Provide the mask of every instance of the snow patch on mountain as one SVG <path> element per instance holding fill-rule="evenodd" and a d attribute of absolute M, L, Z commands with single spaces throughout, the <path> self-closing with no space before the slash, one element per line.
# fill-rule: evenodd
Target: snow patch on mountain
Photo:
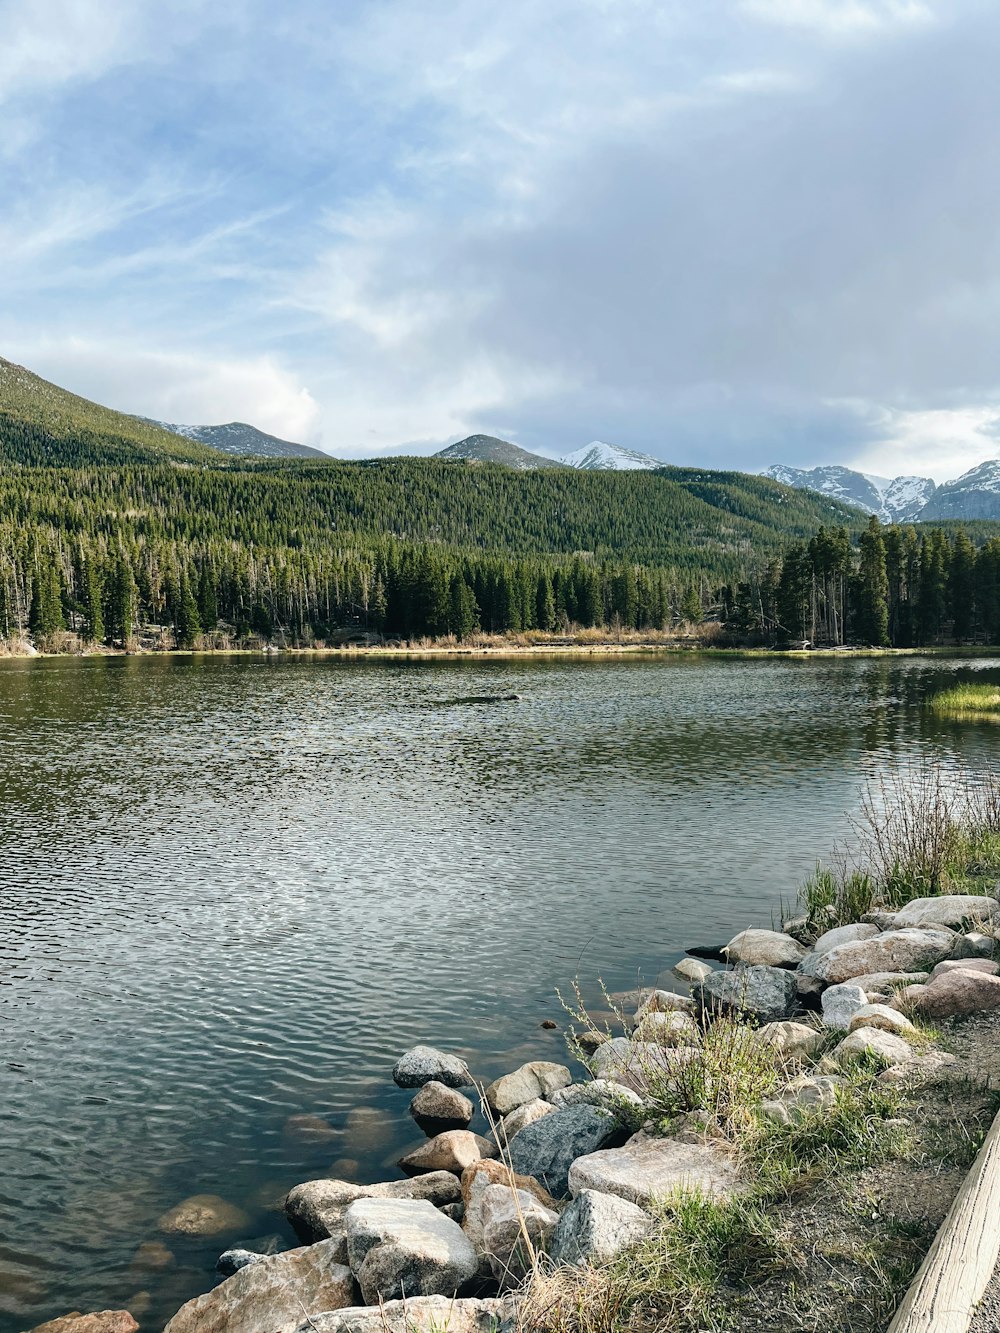
<path fill-rule="evenodd" d="M 567 455 L 562 459 L 562 463 L 580 470 L 649 470 L 664 466 L 663 461 L 650 456 L 612 443 L 597 440 Z"/>

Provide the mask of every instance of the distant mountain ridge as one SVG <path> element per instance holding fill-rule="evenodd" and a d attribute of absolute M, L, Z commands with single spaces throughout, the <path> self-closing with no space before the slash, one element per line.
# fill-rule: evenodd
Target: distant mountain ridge
<path fill-rule="evenodd" d="M 557 468 L 565 466 L 558 460 L 530 452 L 508 441 L 488 435 L 476 434 L 450 445 L 436 453 L 434 457 L 450 461 L 481 462 L 496 462 L 520 471 Z"/>
<path fill-rule="evenodd" d="M 161 422 L 149 422 L 186 439 L 200 442 L 229 454 L 240 456 L 329 458 L 328 455 L 317 449 L 270 435 L 246 423 L 234 422 L 212 426 L 184 425 Z"/>
<path fill-rule="evenodd" d="M 888 479 L 866 474 L 838 465 L 821 466 L 808 470 L 773 464 L 761 474 L 793 487 L 817 492 L 877 515 L 885 523 L 907 523 L 920 521 L 1000 519 L 1000 461 L 987 461 L 970 470 L 955 480 L 938 486 L 931 478 L 904 476 Z"/>
<path fill-rule="evenodd" d="M 576 451 L 565 456 L 562 460 L 565 464 L 581 470 L 594 471 L 618 471 L 651 470 L 665 466 L 663 461 L 646 454 L 603 441 L 596 440 Z"/>

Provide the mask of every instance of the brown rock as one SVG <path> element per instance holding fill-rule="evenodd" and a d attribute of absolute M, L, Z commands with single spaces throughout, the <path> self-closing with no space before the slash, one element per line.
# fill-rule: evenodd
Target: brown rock
<path fill-rule="evenodd" d="M 312 1315 L 301 1323 L 294 1333 L 443 1333 L 495 1333 L 508 1311 L 501 1300 L 494 1299 L 454 1298 L 450 1296 L 409 1296 L 404 1300 L 384 1302 L 375 1307 L 354 1307 L 334 1312 L 325 1312 Z"/>
<path fill-rule="evenodd" d="M 249 1216 L 240 1208 L 215 1195 L 203 1194 L 189 1197 L 162 1215 L 157 1222 L 158 1229 L 166 1233 L 196 1236 L 210 1236 L 246 1228 L 250 1222 Z"/>
<path fill-rule="evenodd" d="M 37 1326 L 30 1333 L 136 1333 L 139 1325 L 129 1312 L 124 1310 L 108 1310 L 85 1314 L 73 1312 Z"/>
<path fill-rule="evenodd" d="M 160 1241 L 150 1241 L 142 1244 L 137 1248 L 131 1263 L 131 1267 L 151 1271 L 162 1271 L 172 1266 L 176 1261 L 173 1252 Z"/>
<path fill-rule="evenodd" d="M 493 1141 L 466 1130 L 451 1130 L 437 1135 L 399 1160 L 399 1165 L 408 1172 L 421 1173 L 443 1170 L 460 1174 L 470 1165 L 479 1159 L 497 1157 L 499 1150 Z"/>
<path fill-rule="evenodd" d="M 955 969 L 940 974 L 924 986 L 907 988 L 894 1002 L 908 1012 L 933 1019 L 968 1015 L 1000 1009 L 1000 977 L 979 971 Z"/>
<path fill-rule="evenodd" d="M 290 1138 L 305 1142 L 319 1142 L 328 1141 L 338 1136 L 338 1131 L 330 1124 L 320 1116 L 309 1114 L 296 1114 L 287 1118 L 283 1127 L 283 1133 Z"/>
<path fill-rule="evenodd" d="M 495 1115 L 505 1116 L 522 1105 L 537 1098 L 545 1098 L 552 1092 L 571 1083 L 572 1079 L 569 1069 L 556 1063 L 544 1061 L 532 1061 L 521 1066 L 516 1070 L 492 1082 L 485 1090 L 486 1102 Z"/>
<path fill-rule="evenodd" d="M 359 1185 L 339 1179 L 320 1179 L 305 1182 L 291 1189 L 284 1202 L 284 1213 L 303 1244 L 310 1244 L 329 1238 L 338 1240 L 337 1262 L 345 1262 L 347 1254 L 344 1216 L 349 1205 L 359 1199 L 374 1197 L 385 1198 L 426 1199 L 438 1207 L 460 1200 L 461 1194 L 458 1181 L 452 1172 L 439 1171 L 409 1179 L 369 1185 Z"/>
<path fill-rule="evenodd" d="M 590 1054 L 597 1050 L 597 1048 L 609 1039 L 607 1034 L 592 1030 L 581 1033 L 577 1036 L 576 1041 L 581 1051 L 585 1054 Z"/>
<path fill-rule="evenodd" d="M 985 958 L 948 959 L 940 963 L 934 968 L 930 975 L 930 981 L 945 973 L 958 970 L 982 972 L 988 975 L 997 975 L 1000 971 L 1000 965 L 993 961 Z"/>
<path fill-rule="evenodd" d="M 498 1160 L 482 1160 L 471 1165 L 462 1174 L 461 1189 L 464 1212 L 462 1226 L 476 1250 L 481 1253 L 484 1248 L 482 1202 L 485 1192 L 491 1185 L 500 1184 L 530 1193 L 546 1208 L 554 1209 L 556 1205 L 551 1196 L 534 1177 L 514 1173 Z"/>
<path fill-rule="evenodd" d="M 473 1103 L 462 1093 L 439 1082 L 432 1080 L 422 1086 L 410 1104 L 410 1113 L 419 1121 L 438 1123 L 440 1129 L 447 1127 L 466 1128 L 475 1114 Z"/>

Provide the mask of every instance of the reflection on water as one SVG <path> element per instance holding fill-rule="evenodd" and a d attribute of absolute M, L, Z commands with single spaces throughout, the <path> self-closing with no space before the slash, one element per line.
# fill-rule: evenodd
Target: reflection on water
<path fill-rule="evenodd" d="M 20 1330 L 67 1310 L 129 1305 L 154 1330 L 186 1298 L 212 1285 L 215 1256 L 232 1240 L 292 1240 L 274 1204 L 298 1180 L 330 1172 L 374 1180 L 419 1136 L 388 1073 L 398 1053 L 420 1039 L 458 1050 L 487 1078 L 525 1058 L 560 1056 L 561 1038 L 538 1024 L 561 1013 L 553 989 L 579 975 L 620 988 L 669 968 L 688 943 L 716 941 L 753 922 L 766 925 L 844 828 L 862 779 L 899 758 L 926 754 L 975 762 L 991 748 L 990 730 L 936 720 L 921 706 L 928 690 L 959 674 L 1000 679 L 1000 664 L 904 659 L 724 662 L 718 660 L 401 663 L 180 658 L 0 662 L 0 1127 L 0 1329 Z M 244 1229 L 208 1242 L 159 1237 L 156 1218 L 190 1193 L 218 1193 L 250 1214 Z M 333 1128 L 327 1136 L 285 1125 L 291 1115 L 321 1115 Z M 519 701 L 454 703 L 514 691 Z"/>

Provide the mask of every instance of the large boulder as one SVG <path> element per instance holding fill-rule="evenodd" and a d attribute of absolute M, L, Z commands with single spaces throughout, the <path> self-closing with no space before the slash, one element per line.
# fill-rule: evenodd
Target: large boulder
<path fill-rule="evenodd" d="M 833 928 L 821 934 L 812 946 L 811 955 L 815 956 L 826 953 L 841 945 L 871 938 L 881 933 L 877 925 L 862 923 L 854 923 Z"/>
<path fill-rule="evenodd" d="M 464 1061 L 457 1057 L 425 1045 L 419 1045 L 412 1048 L 397 1060 L 392 1072 L 393 1079 L 398 1086 L 405 1088 L 421 1087 L 433 1080 L 451 1088 L 459 1088 L 473 1085 L 473 1080 Z"/>
<path fill-rule="evenodd" d="M 568 1193 L 568 1172 L 575 1159 L 610 1145 L 624 1141 L 626 1134 L 614 1116 L 590 1105 L 576 1104 L 530 1125 L 512 1139 L 508 1148 L 508 1157 L 514 1171 L 533 1177 L 555 1198 L 562 1198 Z"/>
<path fill-rule="evenodd" d="M 650 1233 L 654 1224 L 650 1215 L 624 1198 L 583 1188 L 574 1200 L 562 1213 L 549 1247 L 550 1256 L 558 1264 L 574 1264 L 587 1263 L 598 1265 L 610 1262 L 620 1251 L 641 1240 Z"/>
<path fill-rule="evenodd" d="M 883 932 L 870 938 L 840 945 L 822 954 L 810 954 L 801 965 L 801 972 L 815 977 L 828 985 L 841 984 L 852 980 L 859 975 L 883 971 L 910 972 L 930 969 L 938 962 L 951 955 L 956 939 L 952 933 L 933 929 L 907 928 Z"/>
<path fill-rule="evenodd" d="M 459 1174 L 473 1162 L 482 1158 L 497 1157 L 499 1150 L 494 1141 L 466 1130 L 457 1129 L 444 1132 L 427 1141 L 400 1159 L 399 1166 L 406 1171 L 413 1173 L 427 1173 L 442 1170 Z"/>
<path fill-rule="evenodd" d="M 601 1079 L 619 1084 L 642 1097 L 649 1092 L 652 1085 L 671 1084 L 691 1062 L 701 1055 L 699 1047 L 666 1047 L 656 1042 L 615 1039 L 600 1047 L 592 1061 L 594 1071 Z"/>
<path fill-rule="evenodd" d="M 826 1027 L 835 1030 L 848 1031 L 853 1014 L 868 1004 L 867 991 L 860 986 L 852 983 L 843 983 L 829 987 L 822 993 L 822 1020 Z"/>
<path fill-rule="evenodd" d="M 554 1208 L 555 1202 L 549 1193 L 531 1176 L 514 1173 L 503 1163 L 493 1160 L 484 1160 L 470 1166 L 462 1175 L 461 1186 L 463 1206 L 462 1228 L 477 1251 L 481 1253 L 485 1250 L 482 1202 L 486 1191 L 491 1185 L 502 1184 L 531 1194 L 547 1209 Z"/>
<path fill-rule="evenodd" d="M 893 1006 L 928 1019 L 939 1019 L 971 1015 L 1000 1009 L 1000 977 L 976 970 L 956 969 L 938 975 L 925 985 L 910 987 L 895 997 Z"/>
<path fill-rule="evenodd" d="M 309 1181 L 292 1188 L 284 1202 L 284 1212 L 296 1235 L 307 1245 L 329 1238 L 338 1241 L 337 1262 L 347 1262 L 345 1213 L 350 1204 L 364 1198 L 424 1200 L 439 1208 L 461 1200 L 460 1184 L 452 1172 L 438 1171 L 411 1179 L 362 1186 L 345 1181 L 326 1179 Z"/>
<path fill-rule="evenodd" d="M 851 979 L 850 985 L 860 987 L 867 995 L 888 993 L 902 986 L 922 983 L 928 979 L 929 973 L 923 971 L 907 972 L 884 971 L 859 975 Z"/>
<path fill-rule="evenodd" d="M 569 1069 L 562 1065 L 544 1061 L 532 1061 L 521 1066 L 516 1070 L 495 1080 L 485 1089 L 485 1098 L 494 1115 L 503 1117 L 529 1101 L 547 1097 L 554 1091 L 571 1083 L 572 1079 Z"/>
<path fill-rule="evenodd" d="M 244 1267 L 212 1290 L 186 1303 L 167 1324 L 164 1333 L 291 1333 L 302 1320 L 303 1310 L 334 1310 L 351 1305 L 354 1300 L 354 1284 L 351 1271 L 336 1260 L 337 1244 L 333 1241 L 325 1241 L 311 1246 L 263 1257 L 259 1261 Z"/>
<path fill-rule="evenodd" d="M 410 1104 L 410 1112 L 421 1126 L 427 1126 L 437 1132 L 450 1128 L 466 1128 L 474 1116 L 474 1107 L 472 1101 L 457 1090 L 435 1080 L 431 1080 L 420 1087 Z"/>
<path fill-rule="evenodd" d="M 250 1218 L 244 1210 L 216 1195 L 200 1194 L 187 1198 L 160 1216 L 157 1225 L 159 1230 L 165 1233 L 204 1237 L 245 1229 L 250 1224 Z"/>
<path fill-rule="evenodd" d="M 798 995 L 795 974 L 783 968 L 739 964 L 735 969 L 715 972 L 693 987 L 693 995 L 707 1013 L 735 1013 L 745 1015 L 761 1023 L 779 1021 L 790 1016 L 796 1009 Z"/>
<path fill-rule="evenodd" d="M 477 1255 L 461 1227 L 426 1201 L 369 1197 L 350 1204 L 345 1215 L 349 1263 L 367 1304 L 425 1295 L 454 1295 L 476 1276 L 478 1265 Z"/>
<path fill-rule="evenodd" d="M 498 1299 L 454 1299 L 443 1296 L 427 1296 L 387 1302 L 375 1307 L 353 1307 L 333 1312 L 325 1312 L 311 1315 L 296 1328 L 295 1333 L 496 1333 L 508 1311 L 504 1302 Z"/>
<path fill-rule="evenodd" d="M 97 1312 L 85 1313 L 74 1311 L 35 1327 L 30 1333 L 136 1333 L 139 1325 L 130 1313 L 124 1310 L 106 1310 Z"/>
<path fill-rule="evenodd" d="M 555 1211 L 546 1207 L 532 1192 L 510 1188 L 507 1184 L 491 1184 L 483 1194 L 481 1204 L 482 1232 L 484 1249 L 494 1276 L 500 1284 L 501 1290 L 508 1290 L 519 1285 L 533 1266 L 534 1256 L 544 1248 L 559 1219 Z"/>
<path fill-rule="evenodd" d="M 911 1063 L 915 1058 L 913 1050 L 903 1038 L 878 1028 L 868 1026 L 859 1028 L 848 1035 L 834 1050 L 833 1057 L 842 1068 L 847 1068 L 861 1058 L 870 1058 L 887 1068 Z"/>
<path fill-rule="evenodd" d="M 785 1020 L 766 1024 L 757 1031 L 758 1040 L 770 1047 L 783 1061 L 807 1059 L 817 1054 L 825 1042 L 824 1033 L 803 1023 Z"/>
<path fill-rule="evenodd" d="M 737 1167 L 723 1146 L 713 1141 L 694 1142 L 651 1136 L 641 1132 L 632 1137 L 624 1146 L 598 1151 L 577 1159 L 569 1170 L 569 1188 L 575 1198 L 585 1189 L 616 1195 L 644 1208 L 661 1199 L 668 1200 L 678 1194 L 695 1192 L 714 1199 L 728 1198 L 738 1191 L 742 1184 Z"/>
<path fill-rule="evenodd" d="M 767 929 L 747 929 L 736 935 L 722 951 L 727 961 L 731 963 L 743 962 L 747 964 L 775 967 L 795 967 L 805 956 L 807 951 L 805 947 L 786 933 Z"/>
<path fill-rule="evenodd" d="M 1000 905 L 995 898 L 980 895 L 945 894 L 937 896 L 912 900 L 895 915 L 894 929 L 937 927 L 961 928 L 1000 920 Z"/>

